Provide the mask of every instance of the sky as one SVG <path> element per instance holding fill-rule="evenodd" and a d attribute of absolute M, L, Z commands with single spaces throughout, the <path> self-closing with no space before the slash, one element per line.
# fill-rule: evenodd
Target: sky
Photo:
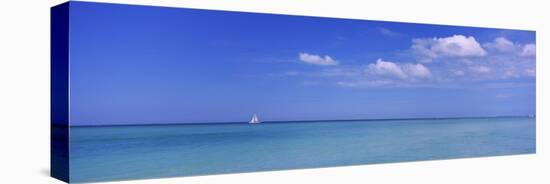
<path fill-rule="evenodd" d="M 238 122 L 247 122 L 255 112 L 264 121 L 453 117 L 535 115 L 535 62 L 536 54 L 535 31 L 530 31 L 435 25 L 249 13 L 76 2 L 72 2 L 70 12 L 70 120 L 72 125 L 144 124 L 167 123 Z"/>

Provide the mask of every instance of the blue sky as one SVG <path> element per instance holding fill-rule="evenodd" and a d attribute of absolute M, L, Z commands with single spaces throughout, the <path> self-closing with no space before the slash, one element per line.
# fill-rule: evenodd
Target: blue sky
<path fill-rule="evenodd" d="M 160 123 L 245 122 L 256 112 L 263 121 L 333 119 L 443 117 L 517 115 L 531 115 L 535 113 L 535 31 L 526 31 L 341 19 L 168 8 L 72 2 L 70 24 L 71 51 L 70 77 L 71 123 L 77 125 Z"/>

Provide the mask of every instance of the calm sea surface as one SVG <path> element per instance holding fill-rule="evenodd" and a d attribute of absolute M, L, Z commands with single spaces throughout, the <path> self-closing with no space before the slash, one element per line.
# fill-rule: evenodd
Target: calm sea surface
<path fill-rule="evenodd" d="M 130 126 L 74 127 L 70 129 L 70 172 L 71 182 L 83 182 L 136 179 L 244 172 L 289 169 L 395 162 L 472 157 L 535 153 L 535 118 L 514 117 L 510 118 L 429 119 L 397 120 L 331 121 L 262 123 L 257 125 L 241 124 L 214 124 Z"/>

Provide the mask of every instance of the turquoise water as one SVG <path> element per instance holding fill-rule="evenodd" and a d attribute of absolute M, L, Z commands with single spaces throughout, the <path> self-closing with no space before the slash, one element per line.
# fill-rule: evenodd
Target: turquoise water
<path fill-rule="evenodd" d="M 535 118 L 508 118 L 435 119 L 342 121 L 288 122 L 277 122 L 252 125 L 235 123 L 231 124 L 155 125 L 87 127 L 72 127 L 70 131 L 70 172 L 71 182 L 83 182 L 136 179 L 244 172 L 336 166 L 426 160 L 519 154 L 535 153 Z"/>

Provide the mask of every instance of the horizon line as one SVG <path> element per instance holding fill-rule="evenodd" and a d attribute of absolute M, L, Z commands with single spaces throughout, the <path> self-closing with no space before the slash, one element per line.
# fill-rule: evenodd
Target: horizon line
<path fill-rule="evenodd" d="M 406 120 L 439 119 L 469 119 L 492 118 L 502 118 L 525 117 L 531 117 L 533 118 L 537 116 L 535 114 L 531 115 L 508 115 L 486 116 L 460 116 L 438 117 L 422 117 L 414 118 L 410 117 L 394 118 L 379 118 L 367 119 L 363 118 L 351 119 L 340 119 L 318 120 L 284 120 L 266 121 L 262 121 L 262 123 L 282 123 L 305 122 L 310 122 L 321 121 L 325 122 L 348 121 L 381 121 L 402 120 Z M 248 121 L 226 121 L 224 122 L 218 121 L 216 122 L 204 122 L 182 123 L 148 123 L 126 124 L 91 124 L 71 125 L 69 122 L 69 127 L 96 127 L 119 126 L 154 126 L 159 125 L 157 126 L 168 125 L 201 125 L 224 124 L 248 124 Z"/>

